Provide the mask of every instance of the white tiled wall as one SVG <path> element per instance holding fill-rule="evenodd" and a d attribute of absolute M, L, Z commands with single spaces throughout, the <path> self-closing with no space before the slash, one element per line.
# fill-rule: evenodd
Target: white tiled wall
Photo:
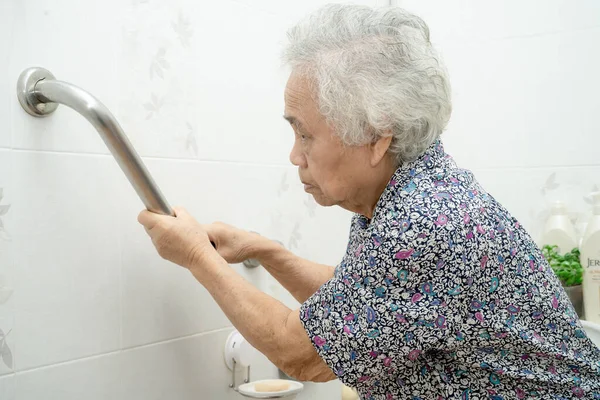
<path fill-rule="evenodd" d="M 15 336 L 14 331 L 15 323 L 14 314 L 15 304 L 13 295 L 15 282 L 13 258 L 13 247 L 11 241 L 11 234 L 6 226 L 12 226 L 12 213 L 9 206 L 14 198 L 10 192 L 12 188 L 12 176 L 6 173 L 10 168 L 10 150 L 0 148 L 0 171 L 2 171 L 0 181 L 0 376 L 13 373 L 15 353 L 14 355 Z M 7 379 L 4 383 L 0 378 L 0 395 L 9 391 L 9 387 L 12 381 Z"/>
<path fill-rule="evenodd" d="M 587 214 L 591 209 L 582 198 L 600 184 L 600 126 L 594 118 L 600 108 L 600 74 L 600 2 L 593 0 L 512 0 L 497 2 L 484 2 L 476 0 L 397 0 L 398 4 L 422 17 L 429 24 L 432 39 L 448 67 L 453 88 L 453 113 L 448 129 L 443 136 L 447 149 L 462 166 L 473 170 L 484 187 L 504 204 L 537 239 L 549 203 L 554 200 L 565 201 L 573 214 Z"/>
<path fill-rule="evenodd" d="M 24 1 L 8 0 L 13 6 L 12 22 L 13 26 L 8 75 L 11 94 L 18 76 L 24 68 L 39 66 L 50 70 L 57 79 L 64 80 L 82 87 L 104 102 L 109 109 L 113 109 L 121 93 L 118 86 L 115 48 L 119 45 L 121 25 L 118 16 L 122 2 L 115 0 L 99 2 L 88 2 L 37 0 Z M 11 114 L 13 147 L 17 149 L 27 149 L 95 153 L 109 153 L 101 139 L 90 131 L 91 124 L 68 108 L 45 120 L 34 119 L 25 114 L 11 95 Z"/>
<path fill-rule="evenodd" d="M 0 4 L 0 49 L 3 51 L 0 51 L 0 148 L 6 148 L 11 146 L 11 140 L 9 118 L 11 95 L 15 95 L 9 82 L 8 75 L 9 49 L 12 38 L 12 27 L 15 1 L 2 1 Z"/>
<path fill-rule="evenodd" d="M 98 135 L 86 120 L 63 105 L 49 118 L 36 119 L 24 113 L 15 98 L 15 82 L 23 69 L 33 66 L 47 67 L 58 78 L 80 86 L 96 96 L 114 113 L 171 203 L 187 207 L 201 222 L 225 221 L 276 239 L 303 256 L 335 265 L 345 247 L 349 214 L 340 210 L 321 210 L 300 188 L 295 169 L 287 161 L 293 135 L 282 116 L 286 73 L 280 66 L 279 56 L 286 29 L 298 17 L 324 2 L 292 2 L 294 14 L 276 2 L 200 1 L 181 0 L 169 3 L 146 0 L 124 2 L 24 1 L 0 1 L 0 267 L 0 400 L 58 399 L 234 399 L 240 396 L 228 388 L 230 375 L 222 360 L 222 348 L 232 326 L 212 299 L 187 271 L 160 259 L 136 218 L 143 206 Z M 292 306 L 296 304 L 263 269 L 250 270 L 233 265 L 247 280 Z M 338 382 L 321 385 L 308 385 L 301 398 L 338 398 L 340 389 Z M 252 368 L 253 379 L 278 377 L 276 368 L 262 355 Z"/>
<path fill-rule="evenodd" d="M 301 16 L 327 1 L 272 0 L 174 1 L 169 3 L 149 0 L 90 2 L 33 0 L 0 2 L 0 253 L 0 399 L 231 399 L 240 398 L 227 387 L 230 377 L 223 363 L 221 349 L 232 326 L 208 294 L 186 271 L 159 258 L 136 218 L 143 206 L 90 124 L 64 105 L 49 118 L 36 119 L 24 113 L 15 99 L 15 81 L 22 70 L 33 65 L 48 68 L 56 77 L 78 85 L 94 94 L 114 113 L 171 203 L 184 206 L 201 222 L 222 220 L 281 241 L 300 256 L 335 265 L 345 248 L 349 217 L 343 210 L 320 208 L 304 193 L 287 158 L 293 135 L 282 118 L 285 76 L 278 59 L 286 28 Z M 597 1 L 515 1 L 501 2 L 410 0 L 399 3 L 425 17 L 451 71 L 456 109 L 445 140 L 448 149 L 463 166 L 474 169 L 482 184 L 533 231 L 546 201 L 562 197 L 579 210 L 586 210 L 582 196 L 600 182 L 599 134 L 593 115 L 599 107 L 600 11 Z M 233 265 L 247 280 L 293 307 L 295 302 L 263 269 L 249 270 Z M 309 385 L 301 399 L 339 399 L 339 384 Z M 277 376 L 276 368 L 262 356 L 251 371 L 254 379 Z M 385 0 L 363 0 L 365 4 L 381 5 Z"/>
<path fill-rule="evenodd" d="M 16 150 L 12 152 L 14 181 L 18 183 L 14 188 L 12 209 L 14 226 L 11 230 L 13 237 L 15 268 L 15 285 L 14 298 L 17 309 L 15 333 L 16 348 L 19 352 L 16 360 L 18 369 L 28 369 L 106 352 L 119 350 L 119 319 L 120 309 L 119 282 L 120 246 L 118 235 L 120 230 L 118 210 L 120 206 L 119 196 L 113 194 L 123 191 L 124 185 L 113 160 L 103 156 L 64 154 Z"/>

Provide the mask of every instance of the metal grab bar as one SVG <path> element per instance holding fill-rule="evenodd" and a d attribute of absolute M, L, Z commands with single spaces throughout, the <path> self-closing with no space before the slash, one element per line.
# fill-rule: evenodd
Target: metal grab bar
<path fill-rule="evenodd" d="M 147 209 L 155 213 L 174 216 L 174 212 L 120 126 L 108 109 L 96 98 L 77 86 L 55 79 L 54 75 L 46 69 L 38 67 L 32 67 L 23 71 L 19 77 L 17 84 L 17 97 L 22 107 L 26 112 L 35 117 L 45 117 L 51 114 L 57 109 L 59 104 L 63 104 L 73 109 L 86 118 L 96 129 Z M 256 260 L 250 259 L 243 262 L 246 267 L 253 268 L 261 264 Z"/>
<path fill-rule="evenodd" d="M 139 156 L 116 120 L 110 112 L 102 103 L 89 93 L 74 85 L 58 80 L 47 70 L 35 67 L 24 70 L 18 79 L 17 90 L 18 99 L 25 111 L 36 117 L 45 117 L 53 113 L 61 103 L 73 109 L 86 118 L 96 129 L 142 201 L 148 210 L 160 214 L 174 216 L 174 212 L 153 179 Z"/>

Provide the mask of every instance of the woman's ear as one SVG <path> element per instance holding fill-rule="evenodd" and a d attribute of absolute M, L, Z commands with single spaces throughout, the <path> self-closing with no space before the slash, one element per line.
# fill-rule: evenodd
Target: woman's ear
<path fill-rule="evenodd" d="M 371 166 L 374 167 L 382 161 L 386 155 L 390 147 L 392 139 L 392 135 L 380 136 L 376 141 L 375 141 L 370 144 L 371 160 Z"/>

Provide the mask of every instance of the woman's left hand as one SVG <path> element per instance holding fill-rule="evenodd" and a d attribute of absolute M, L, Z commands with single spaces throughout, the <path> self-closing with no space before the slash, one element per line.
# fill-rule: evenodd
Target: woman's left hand
<path fill-rule="evenodd" d="M 206 232 L 200 224 L 183 208 L 176 207 L 174 209 L 176 217 L 157 214 L 144 210 L 138 215 L 138 220 L 145 228 L 160 256 L 165 259 L 173 262 L 189 269 L 198 264 L 206 253 L 210 251 L 215 251 L 211 244 Z"/>

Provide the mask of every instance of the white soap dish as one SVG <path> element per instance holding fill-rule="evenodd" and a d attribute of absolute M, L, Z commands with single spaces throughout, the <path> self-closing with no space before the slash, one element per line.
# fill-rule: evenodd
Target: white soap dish
<path fill-rule="evenodd" d="M 239 386 L 237 390 L 239 393 L 246 397 L 260 399 L 285 399 L 290 400 L 295 399 L 297 394 L 303 390 L 303 384 L 299 382 L 288 380 L 269 379 L 267 380 L 263 380 L 247 383 Z M 284 381 L 290 385 L 288 389 L 274 392 L 257 392 L 255 389 L 255 383 L 272 382 L 279 382 Z"/>

